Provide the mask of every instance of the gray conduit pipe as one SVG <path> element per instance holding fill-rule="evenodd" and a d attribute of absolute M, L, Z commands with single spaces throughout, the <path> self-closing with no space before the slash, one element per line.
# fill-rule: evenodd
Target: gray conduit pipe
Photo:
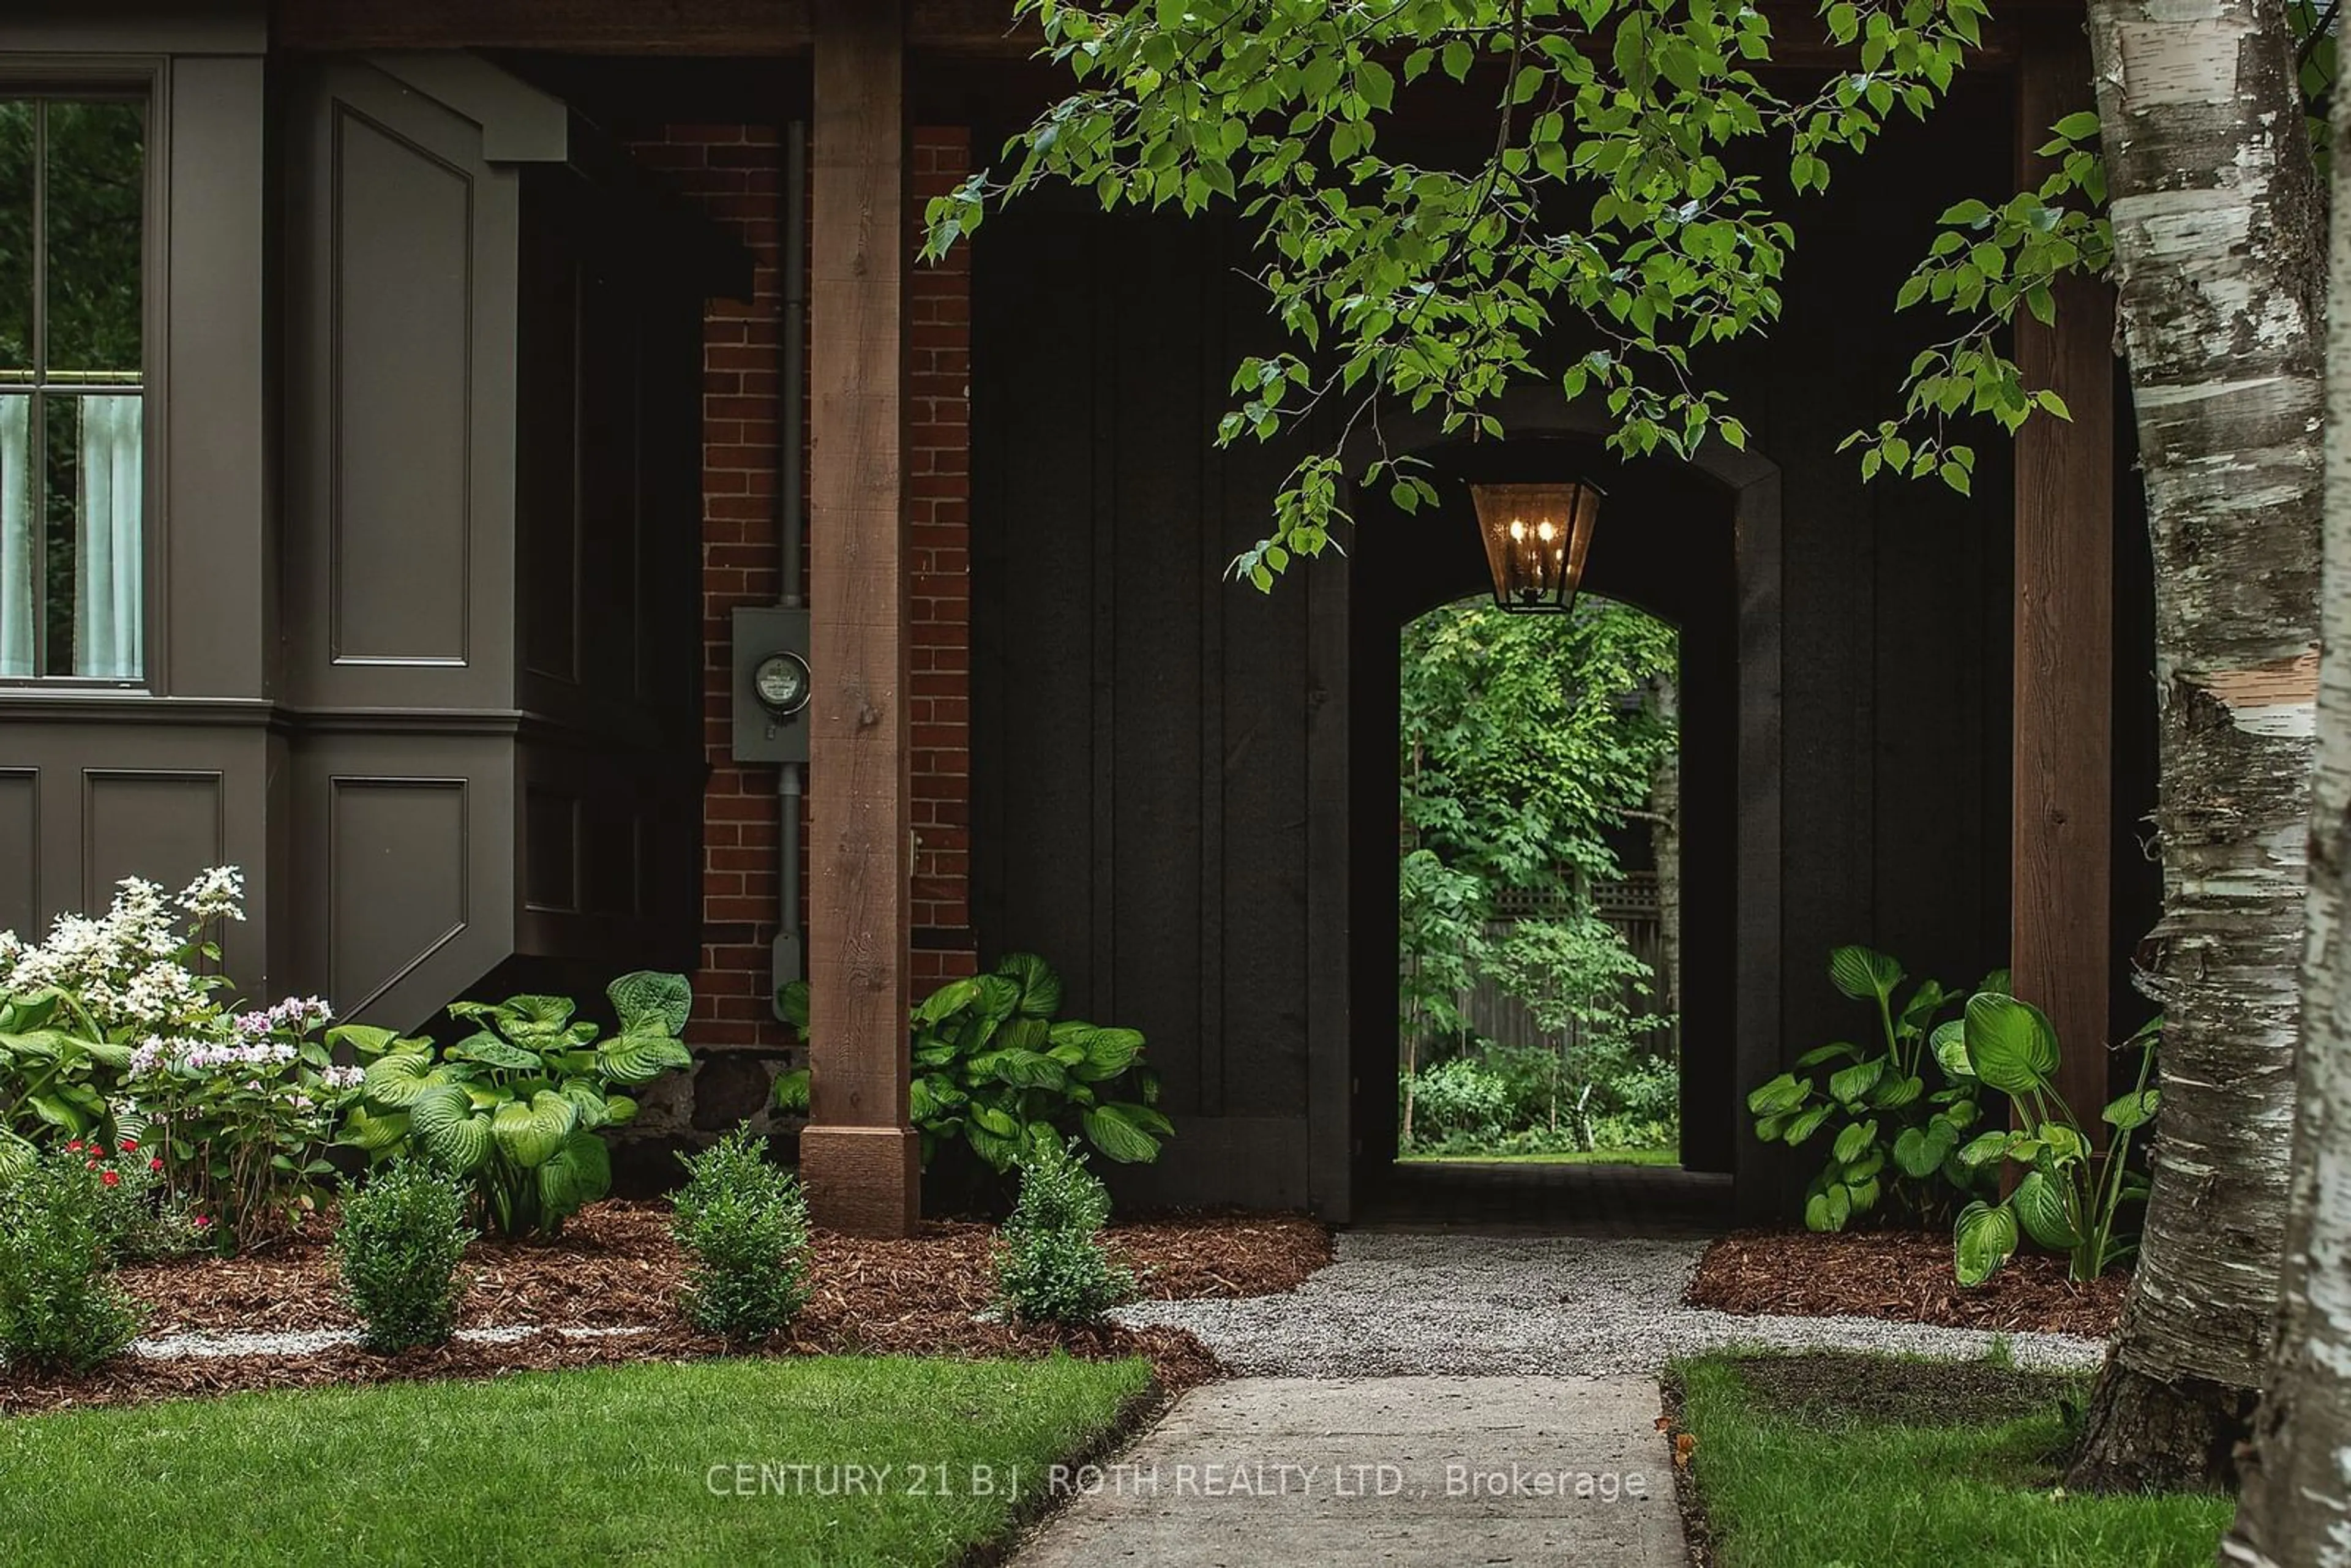
<path fill-rule="evenodd" d="M 788 609 L 802 607 L 804 471 L 804 378 L 807 210 L 807 126 L 797 120 L 786 126 L 783 172 L 783 300 L 780 336 L 780 604 Z M 802 877 L 801 800 L 806 786 L 802 765 L 787 762 L 779 768 L 779 913 L 771 957 L 774 988 L 805 977 L 805 956 L 799 913 Z"/>

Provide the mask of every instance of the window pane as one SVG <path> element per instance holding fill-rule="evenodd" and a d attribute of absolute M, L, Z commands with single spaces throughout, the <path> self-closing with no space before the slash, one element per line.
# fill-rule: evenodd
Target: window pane
<path fill-rule="evenodd" d="M 46 106 L 46 175 L 43 218 L 47 245 L 45 378 L 53 382 L 134 380 L 141 368 L 144 108 L 138 103 L 49 101 Z"/>
<path fill-rule="evenodd" d="M 142 400 L 136 394 L 75 396 L 44 394 L 38 402 L 46 451 L 46 672 L 101 678 L 133 679 L 142 672 Z"/>
<path fill-rule="evenodd" d="M 23 677 L 37 674 L 35 657 L 39 612 L 37 565 L 40 558 L 33 508 L 34 476 L 31 462 L 31 397 L 0 392 L 0 676 Z"/>
<path fill-rule="evenodd" d="M 0 382 L 22 380 L 32 365 L 33 280 L 34 134 L 35 106 L 29 99 L 0 100 Z"/>

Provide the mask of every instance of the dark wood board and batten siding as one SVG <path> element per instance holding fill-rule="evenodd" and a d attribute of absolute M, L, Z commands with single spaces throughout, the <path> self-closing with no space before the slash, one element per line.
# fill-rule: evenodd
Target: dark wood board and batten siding
<path fill-rule="evenodd" d="M 1261 596 L 1224 579 L 1280 469 L 1268 454 L 1214 452 L 1214 423 L 1238 348 L 1227 327 L 1257 320 L 1229 267 L 1230 233 L 1220 224 L 1110 225 L 1075 212 L 1017 223 L 975 253 L 975 361 L 1004 395 L 975 397 L 975 916 L 987 956 L 1031 948 L 1063 970 L 1069 1014 L 1142 1029 L 1182 1134 L 1155 1168 L 1119 1173 L 1129 1192 L 1153 1197 L 1298 1205 L 1308 1200 L 1309 1033 L 1312 1025 L 1308 836 L 1317 808 L 1309 765 L 1309 601 L 1303 591 Z"/>
<path fill-rule="evenodd" d="M 1258 537 L 1290 453 L 1253 444 L 1214 450 L 1232 366 L 1269 333 L 1228 224 L 1099 214 L 1052 196 L 994 218 L 975 248 L 975 917 L 985 955 L 1034 948 L 1063 968 L 1072 1012 L 1144 1030 L 1180 1132 L 1156 1168 L 1119 1173 L 1129 1196 L 1341 1207 L 1384 1159 L 1393 1080 L 1393 877 L 1376 846 L 1393 840 L 1393 801 L 1352 786 L 1392 763 L 1395 612 L 1373 505 L 1353 557 L 1316 561 L 1266 597 L 1223 576 L 1233 555 Z M 1865 485 L 1837 440 L 1889 408 L 1913 342 L 1855 300 L 1887 299 L 1933 227 L 1936 195 L 1904 181 L 1905 158 L 1967 149 L 1952 178 L 1989 185 L 2006 172 L 2012 109 L 2001 84 L 1970 85 L 1928 129 L 1902 128 L 1807 218 L 1780 330 L 1716 359 L 1770 475 L 1754 482 L 1712 475 L 1713 500 L 1643 482 L 1613 505 L 1597 549 L 1654 576 L 1631 595 L 1701 620 L 1685 787 L 1716 804 L 1690 833 L 1685 945 L 1713 956 L 1685 985 L 1708 998 L 1684 1114 L 1706 1164 L 1735 1164 L 1750 1209 L 1793 1170 L 1748 1138 L 1737 1101 L 1772 1065 L 1865 1025 L 1824 977 L 1831 946 L 1865 940 L 1958 985 L 2002 959 L 2007 921 L 2009 514 L 2006 451 L 1988 440 L 1972 504 L 1929 486 Z M 1770 513 L 1778 548 L 1760 554 L 1733 540 Z"/>

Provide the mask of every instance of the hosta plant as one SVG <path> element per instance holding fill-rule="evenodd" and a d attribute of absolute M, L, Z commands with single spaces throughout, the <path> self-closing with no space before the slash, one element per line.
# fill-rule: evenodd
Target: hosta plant
<path fill-rule="evenodd" d="M 1813 1231 L 1836 1231 L 1876 1209 L 1890 1192 L 1912 1215 L 1949 1214 L 1950 1203 L 1972 1198 L 1984 1185 L 1983 1174 L 1956 1157 L 1980 1114 L 1980 1086 L 1962 1052 L 1943 1046 L 1938 1017 L 1959 998 L 1935 980 L 1923 980 L 1902 997 L 1906 973 L 1897 960 L 1865 946 L 1846 945 L 1831 953 L 1829 978 L 1844 995 L 1873 1006 L 1878 1037 L 1871 1047 L 1839 1040 L 1805 1052 L 1789 1071 L 1758 1086 L 1747 1098 L 1759 1140 L 1801 1146 L 1825 1133 L 1828 1156 L 1807 1189 L 1803 1218 Z M 1994 973 L 1980 988 L 1988 993 L 2006 989 L 2005 974 Z"/>
<path fill-rule="evenodd" d="M 633 1089 L 692 1062 L 679 1037 L 691 1006 L 691 988 L 683 976 L 636 971 L 607 988 L 620 1032 L 606 1039 L 594 1022 L 574 1019 L 575 1003 L 556 996 L 522 995 L 499 1003 L 458 1002 L 448 1009 L 454 1019 L 486 1026 L 446 1047 L 379 1029 L 342 1028 L 329 1037 L 366 1063 L 360 1103 L 347 1117 L 341 1141 L 382 1162 L 411 1151 L 470 1184 L 477 1222 L 497 1235 L 553 1237 L 568 1217 L 609 1192 L 611 1171 L 602 1131 L 632 1119 L 638 1103 L 615 1089 Z"/>
<path fill-rule="evenodd" d="M 996 1172 L 1007 1172 L 1030 1154 L 1078 1132 L 1105 1157 L 1123 1164 L 1153 1161 L 1173 1126 L 1156 1108 L 1157 1076 L 1141 1061 L 1144 1038 L 1136 1030 L 1056 1018 L 1062 1000 L 1062 983 L 1048 963 L 1031 954 L 1007 955 L 992 973 L 948 982 L 914 1009 L 910 1112 L 926 1166 L 941 1145 L 961 1138 Z M 810 1071 L 801 1068 L 778 1078 L 778 1104 L 785 1110 L 809 1109 Z M 806 1034 L 807 985 L 798 981 L 778 993 L 784 1014 Z"/>
<path fill-rule="evenodd" d="M 2012 1130 L 1985 1131 L 1956 1155 L 1962 1165 L 1991 1171 L 2006 1159 L 2028 1167 L 2010 1193 L 1997 1203 L 1978 1199 L 1962 1209 L 1954 1225 L 1955 1271 L 1961 1285 L 1980 1285 L 2014 1253 L 2022 1237 L 2069 1258 L 2069 1277 L 2077 1281 L 2093 1280 L 2136 1249 L 2136 1239 L 2117 1235 L 2117 1218 L 2126 1205 L 2145 1198 L 2148 1182 L 2128 1159 L 2135 1134 L 2152 1121 L 2160 1104 L 2160 1091 L 2147 1084 L 2161 1020 L 2150 1021 L 2124 1044 L 2140 1052 L 2134 1089 L 2105 1106 L 2100 1118 L 2111 1130 L 2106 1149 L 2099 1150 L 2055 1085 L 2061 1053 L 2053 1026 L 2038 1008 L 2009 996 L 1985 992 L 1969 999 L 1963 1021 L 1945 1028 L 1985 1086 L 2011 1096 L 2019 1124 Z"/>

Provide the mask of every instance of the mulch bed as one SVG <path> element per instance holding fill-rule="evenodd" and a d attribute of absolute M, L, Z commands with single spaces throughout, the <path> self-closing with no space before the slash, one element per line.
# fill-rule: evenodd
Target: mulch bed
<path fill-rule="evenodd" d="M 1740 1314 L 1850 1315 L 2002 1332 L 2052 1332 L 2109 1338 L 2118 1323 L 2128 1275 L 2115 1272 L 2085 1285 L 2068 1281 L 2064 1258 L 2021 1253 L 1980 1288 L 1961 1288 L 1953 1278 L 1949 1238 L 1945 1234 L 1891 1230 L 1830 1234 L 1755 1230 L 1726 1235 L 1708 1248 L 1687 1294 L 1690 1304 Z"/>
<path fill-rule="evenodd" d="M 0 1414 L 255 1390 L 470 1376 L 723 1354 L 728 1347 L 695 1331 L 678 1315 L 677 1292 L 685 1270 L 663 1203 L 609 1201 L 582 1211 L 553 1243 L 478 1242 L 466 1254 L 472 1282 L 461 1306 L 461 1327 L 528 1326 L 544 1331 L 507 1343 L 465 1343 L 387 1357 L 348 1345 L 292 1356 L 126 1357 L 79 1378 L 0 1371 Z M 1058 1349 L 1091 1358 L 1148 1356 L 1168 1393 L 1219 1375 L 1215 1358 L 1187 1333 L 1169 1329 L 1027 1327 L 974 1318 L 992 1299 L 988 1226 L 931 1222 L 908 1240 L 875 1241 L 818 1232 L 811 1249 L 812 1299 L 770 1353 L 1042 1356 Z M 244 1258 L 182 1260 L 123 1269 L 121 1284 L 152 1310 L 148 1333 L 300 1332 L 350 1327 L 322 1226 L 315 1236 L 287 1238 Z M 1302 1216 L 1186 1214 L 1113 1228 L 1106 1239 L 1141 1271 L 1144 1295 L 1157 1299 L 1249 1296 L 1291 1290 L 1332 1256 L 1328 1230 Z M 553 1330 L 647 1326 L 653 1333 L 580 1339 Z"/>

